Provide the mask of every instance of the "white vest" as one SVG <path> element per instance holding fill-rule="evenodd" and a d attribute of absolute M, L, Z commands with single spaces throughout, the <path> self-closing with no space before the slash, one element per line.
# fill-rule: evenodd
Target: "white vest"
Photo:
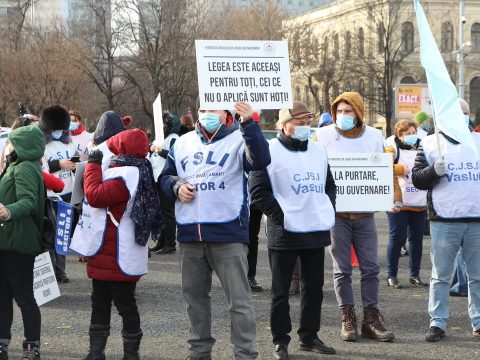
<path fill-rule="evenodd" d="M 267 168 L 274 196 L 284 213 L 284 226 L 286 230 L 300 233 L 330 230 L 335 223 L 335 216 L 333 207 L 328 196 L 325 192 L 328 162 L 327 154 L 323 146 L 317 143 L 309 141 L 307 151 L 294 152 L 287 149 L 275 138 L 269 141 L 271 158 L 271 163 Z"/>
<path fill-rule="evenodd" d="M 192 131 L 179 138 L 174 145 L 175 164 L 178 176 L 184 179 L 195 187 L 195 199 L 189 203 L 184 203 L 176 200 L 175 210 L 177 223 L 182 225 L 189 224 L 214 223 L 228 223 L 239 217 L 245 196 L 244 191 L 244 183 L 243 156 L 245 149 L 245 144 L 239 129 L 217 141 L 207 144 L 203 144 L 196 132 Z"/>
<path fill-rule="evenodd" d="M 389 146 L 396 146 L 395 141 L 395 135 L 392 135 L 390 136 L 384 140 L 384 147 L 387 148 Z"/>
<path fill-rule="evenodd" d="M 404 206 L 417 207 L 426 207 L 426 201 L 427 191 L 421 190 L 415 188 L 412 182 L 412 176 L 411 172 L 405 176 L 398 176 L 398 180 L 400 188 L 401 188 L 403 203 Z M 399 149 L 394 145 L 397 152 L 399 151 L 398 163 L 406 166 L 412 171 L 414 165 L 415 159 L 417 152 L 416 150 L 409 150 Z"/>
<path fill-rule="evenodd" d="M 74 155 L 76 147 L 74 143 L 65 144 L 60 141 L 56 141 L 54 140 L 47 144 L 46 144 L 44 156 L 42 159 L 42 170 L 48 173 L 49 172 L 48 161 L 55 160 L 68 160 Z M 74 175 L 71 170 L 61 169 L 58 171 L 51 174 L 55 176 L 60 179 L 64 182 L 64 188 L 60 195 L 68 194 L 72 192 L 74 183 Z M 57 193 L 53 192 L 53 190 L 47 190 L 47 197 L 56 197 Z"/>
<path fill-rule="evenodd" d="M 316 129 L 317 141 L 325 146 L 328 154 L 330 156 L 336 153 L 350 153 L 354 152 L 365 153 L 384 153 L 383 140 L 383 136 L 381 131 L 367 125 L 363 134 L 357 138 L 348 138 L 339 134 L 335 128 L 334 124 L 328 126 Z"/>
<path fill-rule="evenodd" d="M 460 144 L 456 145 L 449 142 L 441 135 L 439 135 L 440 140 L 441 154 L 443 155 L 447 172 L 432 189 L 432 199 L 433 205 L 438 215 L 443 218 L 476 218 L 480 217 L 480 158 L 476 156 L 472 152 L 467 146 Z M 430 135 L 422 139 L 422 144 L 428 164 L 431 165 L 439 158 L 436 135 Z M 472 133 L 473 139 L 480 154 L 480 134 Z"/>
<path fill-rule="evenodd" d="M 419 139 L 422 139 L 427 136 L 428 133 L 423 129 L 419 127 L 417 130 L 417 135 Z"/>
<path fill-rule="evenodd" d="M 92 134 L 88 132 L 84 131 L 83 132 L 77 135 L 73 135 L 71 136 L 74 143 L 76 147 L 76 151 L 78 152 L 80 157 L 80 161 L 86 161 L 88 158 L 88 144 L 92 137 Z"/>
<path fill-rule="evenodd" d="M 88 152 L 90 152 L 94 150 L 99 150 L 103 153 L 102 164 L 102 171 L 105 172 L 109 167 L 111 160 L 111 159 L 114 155 L 109 149 L 107 145 L 107 141 L 105 141 L 99 145 L 93 146 L 94 147 L 90 146 L 89 145 Z"/>
<path fill-rule="evenodd" d="M 125 211 L 119 223 L 116 221 L 111 213 L 105 208 L 97 208 L 91 207 L 85 198 L 83 202 L 83 211 L 72 238 L 70 249 L 74 251 L 82 256 L 91 257 L 95 256 L 102 248 L 107 225 L 107 215 L 118 228 L 117 241 L 117 262 L 122 272 L 129 276 L 141 276 L 147 273 L 148 251 L 148 246 L 141 246 L 135 242 L 135 233 L 134 224 L 130 217 L 131 212 L 138 186 L 139 178 L 139 173 L 138 168 L 131 166 L 125 166 L 123 167 L 111 168 L 104 172 L 103 177 L 103 182 L 117 178 L 123 179 L 130 193 L 130 197 Z"/>
<path fill-rule="evenodd" d="M 151 161 L 155 181 L 158 181 L 157 180 L 165 165 L 166 161 L 167 160 L 162 157 L 156 152 L 152 152 L 154 153 L 149 153 L 148 158 Z M 171 146 L 171 143 L 172 139 L 177 139 L 180 137 L 176 134 L 170 134 L 164 141 L 162 147 L 163 150 L 170 150 Z"/>

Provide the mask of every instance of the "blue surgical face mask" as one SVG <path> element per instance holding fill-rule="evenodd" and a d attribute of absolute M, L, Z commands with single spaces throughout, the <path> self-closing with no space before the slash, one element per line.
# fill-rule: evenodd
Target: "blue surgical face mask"
<path fill-rule="evenodd" d="M 305 141 L 309 139 L 310 135 L 310 126 L 295 126 L 294 128 L 295 130 L 294 135 L 293 133 L 292 138 L 302 141 Z"/>
<path fill-rule="evenodd" d="M 200 114 L 199 115 L 199 121 L 202 126 L 207 132 L 212 133 L 216 131 L 220 126 L 221 124 L 219 115 L 210 113 L 202 113 Z"/>
<path fill-rule="evenodd" d="M 405 135 L 404 138 L 403 142 L 408 145 L 412 146 L 416 144 L 418 140 L 418 136 L 416 134 L 413 134 L 409 135 Z"/>
<path fill-rule="evenodd" d="M 464 115 L 466 124 L 469 125 L 470 124 L 470 120 L 469 115 Z"/>
<path fill-rule="evenodd" d="M 357 122 L 355 117 L 353 116 L 346 115 L 340 114 L 342 115 L 337 115 L 336 122 L 337 127 L 342 130 L 347 131 L 353 129 Z"/>
<path fill-rule="evenodd" d="M 74 131 L 78 129 L 80 125 L 80 123 L 78 122 L 70 122 L 69 131 Z"/>
<path fill-rule="evenodd" d="M 58 140 L 62 137 L 63 133 L 63 130 L 53 130 L 51 134 L 53 139 Z"/>

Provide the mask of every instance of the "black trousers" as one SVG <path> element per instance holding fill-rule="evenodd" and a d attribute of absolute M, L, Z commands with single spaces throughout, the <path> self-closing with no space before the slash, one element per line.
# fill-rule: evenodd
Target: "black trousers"
<path fill-rule="evenodd" d="M 171 200 L 160 191 L 159 190 L 159 195 L 161 211 L 164 223 L 164 227 L 161 234 L 160 243 L 163 248 L 168 246 L 175 247 L 176 231 L 175 206 L 175 202 Z"/>
<path fill-rule="evenodd" d="M 35 342 L 40 340 L 41 326 L 41 315 L 34 296 L 33 285 L 33 272 L 35 256 L 9 251 L 0 251 L 0 340 L 4 340 L 8 343 L 11 338 L 11 328 L 13 320 L 13 300 L 14 298 L 21 311 L 23 320 L 25 340 L 31 342 Z"/>
<path fill-rule="evenodd" d="M 263 213 L 259 210 L 253 207 L 250 208 L 249 233 L 249 242 L 247 259 L 248 261 L 248 277 L 254 277 L 256 274 L 256 270 L 258 254 L 258 244 L 260 227 Z"/>
<path fill-rule="evenodd" d="M 290 308 L 289 303 L 289 291 L 292 275 L 297 259 L 299 257 L 300 273 L 301 296 L 300 303 L 300 321 L 299 328 L 297 332 L 301 341 L 308 343 L 315 339 L 320 328 L 321 308 L 323 299 L 324 267 L 325 248 L 318 249 L 292 250 L 283 251 L 269 250 L 269 258 L 272 275 L 272 279 L 270 323 L 274 344 L 289 344 L 291 338 L 289 335 L 292 329 L 291 320 L 289 312 Z"/>
<path fill-rule="evenodd" d="M 92 304 L 91 325 L 110 325 L 111 315 L 111 310 L 112 300 L 119 314 L 122 318 L 124 331 L 131 334 L 135 334 L 141 332 L 140 323 L 140 319 L 138 309 L 136 304 L 135 295 L 136 282 L 118 282 L 108 281 L 92 280 L 93 291 L 91 296 Z"/>

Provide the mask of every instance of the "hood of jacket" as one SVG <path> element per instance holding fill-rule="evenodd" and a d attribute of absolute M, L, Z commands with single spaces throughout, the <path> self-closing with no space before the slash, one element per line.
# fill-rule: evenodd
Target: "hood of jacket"
<path fill-rule="evenodd" d="M 139 129 L 132 129 L 130 130 L 125 130 L 113 136 L 107 140 L 107 145 L 109 149 L 113 154 L 118 155 L 126 155 L 138 158 L 144 158 L 147 156 L 149 149 L 149 144 L 148 137 L 146 133 Z"/>
<path fill-rule="evenodd" d="M 21 127 L 10 132 L 8 137 L 16 152 L 18 157 L 15 163 L 18 163 L 24 161 L 38 161 L 43 157 L 45 150 L 45 138 L 43 133 L 38 126 L 30 125 L 29 126 Z"/>
<path fill-rule="evenodd" d="M 99 120 L 96 128 L 94 133 L 93 140 L 97 146 L 99 145 L 113 136 L 125 130 L 125 127 L 121 116 L 117 112 L 111 111 L 107 111 L 102 114 Z"/>

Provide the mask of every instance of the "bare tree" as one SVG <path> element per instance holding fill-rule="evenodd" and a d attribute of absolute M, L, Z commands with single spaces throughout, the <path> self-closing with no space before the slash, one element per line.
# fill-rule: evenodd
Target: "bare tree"
<path fill-rule="evenodd" d="M 76 66 L 84 71 L 98 90 L 105 98 L 108 108 L 114 110 L 120 105 L 123 98 L 121 95 L 128 90 L 128 85 L 122 79 L 120 74 L 119 63 L 121 61 L 123 42 L 124 39 L 123 34 L 126 30 L 122 23 L 117 19 L 117 15 L 123 10 L 116 0 L 86 0 L 86 18 L 72 25 L 77 29 L 71 39 L 71 41 L 77 48 Z"/>
<path fill-rule="evenodd" d="M 357 46 L 355 46 L 355 61 L 351 70 L 360 77 L 370 81 L 362 95 L 372 104 L 376 104 L 376 112 L 386 118 L 386 133 L 389 137 L 392 132 L 392 125 L 394 118 L 394 93 L 395 81 L 405 68 L 407 60 L 415 50 L 414 33 L 412 21 L 413 17 L 413 10 L 411 1 L 403 0 L 365 0 L 363 12 L 367 22 L 369 33 L 374 35 L 365 38 L 368 48 L 362 48 L 359 43 L 359 28 L 356 32 Z"/>
<path fill-rule="evenodd" d="M 3 101 L 5 114 L 12 120 L 16 116 L 18 102 L 24 103 L 32 113 L 39 114 L 42 108 L 49 104 L 61 104 L 67 106 L 77 101 L 82 89 L 86 86 L 88 80 L 80 70 L 70 66 L 73 62 L 72 56 L 76 51 L 66 39 L 62 30 L 57 28 L 47 31 L 37 31 L 30 41 L 24 44 L 16 51 L 9 52 L 3 51 L 0 60 L 0 67 L 2 71 L 2 81 L 0 85 L 0 96 Z"/>
<path fill-rule="evenodd" d="M 282 22 L 287 18 L 288 14 L 278 6 L 278 1 L 269 0 L 263 1 L 250 1 L 248 6 L 244 7 L 239 7 L 228 1 L 225 2 L 223 9 L 215 10 L 221 14 L 217 19 L 217 26 L 212 36 L 217 39 L 246 40 L 282 40 L 284 36 L 284 32 L 282 28 Z"/>
<path fill-rule="evenodd" d="M 320 112 L 329 111 L 331 102 L 331 96 L 338 95 L 340 84 L 346 77 L 348 61 L 345 57 L 345 53 L 340 48 L 339 38 L 340 34 L 331 29 L 319 34 L 314 32 L 311 26 L 306 24 L 289 23 L 287 30 L 289 45 L 291 71 L 298 77 L 302 78 L 306 81 L 309 91 L 313 96 L 316 106 Z"/>
<path fill-rule="evenodd" d="M 281 40 L 285 38 L 285 33 L 282 27 L 282 22 L 289 16 L 286 12 L 280 8 L 277 1 L 271 0 L 263 1 L 250 1 L 248 6 L 237 6 L 230 1 L 223 1 L 223 8 L 219 8 L 215 10 L 217 16 L 215 22 L 216 26 L 210 37 L 211 39 L 226 40 Z M 266 122 L 273 122 L 278 115 L 278 111 L 274 110 L 263 110 L 262 113 Z"/>
<path fill-rule="evenodd" d="M 152 104 L 158 94 L 161 93 L 163 109 L 178 113 L 186 110 L 185 105 L 189 103 L 194 106 L 197 91 L 194 38 L 202 38 L 206 31 L 206 16 L 209 10 L 208 3 L 195 1 L 161 0 L 124 0 L 119 3 L 124 9 L 123 16 L 119 16 L 119 21 L 125 30 L 123 41 L 125 51 L 120 64 L 123 81 L 133 86 L 144 113 L 150 121 L 152 130 L 154 128 Z"/>

